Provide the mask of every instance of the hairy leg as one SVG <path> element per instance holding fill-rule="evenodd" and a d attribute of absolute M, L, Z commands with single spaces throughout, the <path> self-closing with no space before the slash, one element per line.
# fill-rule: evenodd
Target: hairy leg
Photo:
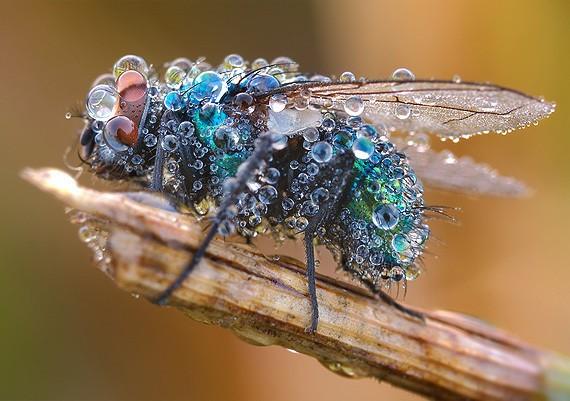
<path fill-rule="evenodd" d="M 403 313 L 415 318 L 419 319 L 423 321 L 425 320 L 425 316 L 420 312 L 410 309 L 402 305 L 389 295 L 371 283 L 366 282 L 367 287 L 376 295 L 378 295 L 381 300 L 388 305 L 395 308 Z"/>
<path fill-rule="evenodd" d="M 329 202 L 324 205 L 314 219 L 310 222 L 305 231 L 304 236 L 306 263 L 306 273 L 308 284 L 308 292 L 311 305 L 311 323 L 306 329 L 307 333 L 314 334 L 317 329 L 319 317 L 318 303 L 316 290 L 314 240 L 317 230 L 326 220 L 329 215 L 335 212 L 339 203 L 345 195 L 351 181 L 353 157 L 350 154 L 340 155 L 336 163 L 342 168 L 344 172 L 341 178 L 341 182 L 336 192 L 332 194 Z"/>
<path fill-rule="evenodd" d="M 318 303 L 316 291 L 315 266 L 314 246 L 313 242 L 314 238 L 314 232 L 306 232 L 304 237 L 306 261 L 306 273 L 308 285 L 308 291 L 311 304 L 311 324 L 306 329 L 307 333 L 314 334 L 317 329 L 319 317 Z"/>
<path fill-rule="evenodd" d="M 246 187 L 248 180 L 252 178 L 262 163 L 268 159 L 271 154 L 272 148 L 272 143 L 270 135 L 262 135 L 256 141 L 254 150 L 248 158 L 238 169 L 236 176 L 226 181 L 225 185 L 226 191 L 216 214 L 208 231 L 206 236 L 190 260 L 183 269 L 179 275 L 155 301 L 158 304 L 166 304 L 173 292 L 181 286 L 184 281 L 203 258 L 207 248 L 217 233 L 220 226 L 228 216 L 228 210 L 236 201 L 239 195 L 243 192 Z"/>

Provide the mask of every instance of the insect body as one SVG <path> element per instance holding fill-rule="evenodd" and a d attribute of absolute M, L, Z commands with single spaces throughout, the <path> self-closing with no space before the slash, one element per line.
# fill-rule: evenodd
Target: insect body
<path fill-rule="evenodd" d="M 315 286 L 314 244 L 322 244 L 329 248 L 343 267 L 382 298 L 404 312 L 414 314 L 385 295 L 381 288 L 417 277 L 418 264 L 430 232 L 426 222 L 429 212 L 440 213 L 440 209 L 424 205 L 422 182 L 434 187 L 500 195 L 516 195 L 524 191 L 524 186 L 468 159 L 457 159 L 448 152 L 433 152 L 426 141 L 428 133 L 452 140 L 492 131 L 505 133 L 541 119 L 555 110 L 553 105 L 518 92 L 491 85 L 444 81 L 418 81 L 408 70 L 399 69 L 389 81 L 356 81 L 350 72 L 342 74 L 340 81 L 299 73 L 297 64 L 285 57 L 270 63 L 260 58 L 249 64 L 237 55 L 229 55 L 219 67 L 180 58 L 167 65 L 163 80 L 140 56 L 125 56 L 115 63 L 113 73 L 99 77 L 86 100 L 86 125 L 80 137 L 82 157 L 99 177 L 133 181 L 150 190 L 165 193 L 192 209 L 199 216 L 209 215 L 212 223 L 201 245 L 182 273 L 157 301 L 162 304 L 178 288 L 203 256 L 209 243 L 217 234 L 228 236 L 234 232 L 249 239 L 270 232 L 278 239 L 303 236 L 306 252 L 308 286 L 312 309 L 310 333 L 317 329 L 318 309 Z"/>

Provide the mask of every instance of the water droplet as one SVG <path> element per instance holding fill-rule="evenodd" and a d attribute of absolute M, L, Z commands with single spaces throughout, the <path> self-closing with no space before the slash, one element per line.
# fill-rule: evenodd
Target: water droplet
<path fill-rule="evenodd" d="M 173 152 L 177 150 L 179 145 L 179 143 L 178 138 L 174 135 L 165 135 L 161 142 L 161 145 L 162 149 L 168 152 Z"/>
<path fill-rule="evenodd" d="M 156 146 L 157 142 L 157 138 L 155 135 L 151 134 L 147 134 L 143 139 L 145 146 L 149 147 L 153 147 Z"/>
<path fill-rule="evenodd" d="M 185 103 L 182 97 L 175 91 L 171 91 L 165 96 L 164 100 L 164 104 L 167 109 L 175 111 L 181 110 L 185 105 Z"/>
<path fill-rule="evenodd" d="M 225 80 L 218 73 L 211 71 L 204 71 L 197 76 L 194 81 L 194 87 L 191 91 L 192 96 L 196 99 L 200 101 L 208 98 L 216 101 L 220 99 L 227 90 L 227 85 Z"/>
<path fill-rule="evenodd" d="M 235 128 L 224 125 L 218 127 L 214 134 L 214 142 L 216 146 L 226 152 L 232 152 L 236 150 L 240 139 L 238 131 Z"/>
<path fill-rule="evenodd" d="M 165 82 L 168 87 L 172 89 L 179 89 L 183 82 L 186 76 L 186 72 L 180 67 L 175 65 L 171 65 L 166 71 L 165 76 Z"/>
<path fill-rule="evenodd" d="M 398 81 L 411 81 L 415 80 L 415 76 L 409 69 L 405 68 L 399 68 L 394 71 L 392 75 L 392 79 Z"/>
<path fill-rule="evenodd" d="M 314 176 L 318 174 L 319 170 L 319 167 L 314 163 L 309 163 L 308 165 L 307 163 L 306 171 L 310 176 Z"/>
<path fill-rule="evenodd" d="M 179 124 L 179 125 L 177 129 L 178 134 L 182 136 L 187 138 L 191 137 L 194 133 L 195 129 L 194 125 L 189 121 L 184 121 Z"/>
<path fill-rule="evenodd" d="M 277 198 L 278 194 L 276 188 L 270 185 L 265 185 L 259 189 L 257 196 L 260 201 L 265 204 L 270 204 L 274 202 Z"/>
<path fill-rule="evenodd" d="M 394 205 L 390 204 L 382 204 L 375 209 L 372 215 L 372 220 L 375 226 L 383 230 L 389 230 L 393 228 L 398 224 L 399 220 L 400 212 Z"/>
<path fill-rule="evenodd" d="M 282 206 L 285 211 L 291 210 L 294 206 L 295 205 L 294 201 L 290 198 L 285 198 L 282 202 Z"/>
<path fill-rule="evenodd" d="M 280 173 L 278 169 L 271 167 L 272 168 L 268 168 L 266 173 L 264 177 L 263 176 L 263 181 L 269 184 L 276 184 L 278 181 L 281 174 Z"/>
<path fill-rule="evenodd" d="M 195 180 L 197 181 L 194 181 L 192 186 L 194 191 L 198 191 L 202 189 L 203 185 L 201 181 L 199 180 Z"/>
<path fill-rule="evenodd" d="M 146 75 L 148 71 L 148 67 L 146 61 L 142 58 L 138 56 L 134 55 L 127 55 L 120 58 L 115 64 L 113 68 L 113 75 L 117 78 L 121 76 L 124 72 L 130 70 L 134 70 L 139 72 L 144 75 Z"/>
<path fill-rule="evenodd" d="M 143 159 L 141 155 L 135 154 L 131 159 L 131 163 L 135 165 L 139 165 L 143 163 L 144 160 Z"/>
<path fill-rule="evenodd" d="M 335 128 L 336 127 L 336 123 L 334 119 L 330 117 L 327 117 L 323 119 L 321 123 L 321 128 L 328 132 L 332 132 Z"/>
<path fill-rule="evenodd" d="M 342 130 L 344 131 L 338 131 L 335 136 L 334 135 L 333 141 L 335 145 L 343 148 L 347 148 L 352 146 L 352 137 L 350 133 L 346 131 Z"/>
<path fill-rule="evenodd" d="M 293 105 L 296 110 L 305 110 L 308 108 L 309 104 L 309 99 L 301 96 L 296 96 L 298 97 L 294 98 Z"/>
<path fill-rule="evenodd" d="M 169 160 L 166 165 L 167 169 L 171 174 L 175 174 L 178 170 L 179 166 L 177 162 L 174 160 Z"/>
<path fill-rule="evenodd" d="M 369 261 L 374 265 L 380 265 L 384 261 L 384 257 L 382 251 L 378 249 L 372 249 L 370 252 Z"/>
<path fill-rule="evenodd" d="M 395 266 L 397 267 L 393 267 L 390 271 L 390 278 L 394 281 L 398 282 L 402 280 L 404 277 L 404 271 L 402 268 Z M 399 236 L 394 237 L 395 238 Z"/>
<path fill-rule="evenodd" d="M 409 105 L 403 104 L 399 104 L 401 105 L 397 105 L 395 109 L 395 113 L 396 117 L 402 120 L 408 119 L 410 117 L 411 113 L 411 109 Z"/>
<path fill-rule="evenodd" d="M 374 145 L 372 141 L 367 137 L 361 136 L 354 141 L 352 146 L 352 150 L 354 154 L 358 159 L 367 160 L 374 152 Z"/>
<path fill-rule="evenodd" d="M 246 193 L 240 198 L 239 203 L 240 207 L 244 209 L 245 210 L 252 210 L 254 207 L 257 201 L 254 195 L 250 194 L 251 193 Z"/>
<path fill-rule="evenodd" d="M 314 127 L 309 127 L 302 131 L 302 135 L 304 139 L 308 142 L 316 142 L 319 138 L 319 131 Z"/>
<path fill-rule="evenodd" d="M 287 147 L 288 141 L 288 139 L 286 135 L 278 133 L 272 133 L 271 136 L 273 150 L 281 150 Z"/>
<path fill-rule="evenodd" d="M 345 72 L 344 72 L 340 75 L 339 80 L 341 82 L 352 82 L 356 81 L 356 79 L 355 75 L 351 72 L 347 72 L 349 71 Z"/>
<path fill-rule="evenodd" d="M 325 201 L 329 198 L 329 192 L 326 188 L 320 187 L 318 188 L 317 188 L 311 193 L 310 197 L 313 203 L 318 204 L 320 204 Z"/>
<path fill-rule="evenodd" d="M 263 58 L 256 58 L 251 64 L 251 69 L 254 70 L 255 70 L 268 66 L 269 64 L 267 60 Z"/>
<path fill-rule="evenodd" d="M 295 228 L 296 226 L 297 230 L 302 231 L 308 226 L 308 221 L 305 217 L 301 217 L 296 220 Z"/>
<path fill-rule="evenodd" d="M 250 114 L 255 110 L 255 106 L 253 97 L 249 94 L 244 92 L 245 93 L 240 93 L 234 97 L 234 104 L 242 111 L 248 113 L 246 114 Z"/>
<path fill-rule="evenodd" d="M 421 273 L 421 269 L 417 266 L 416 265 L 406 266 L 405 274 L 406 280 L 409 281 L 415 280 L 420 274 Z"/>
<path fill-rule="evenodd" d="M 364 103 L 361 97 L 357 96 L 352 96 L 345 101 L 344 105 L 344 109 L 347 114 L 351 116 L 359 116 L 364 110 Z"/>
<path fill-rule="evenodd" d="M 88 95 L 86 106 L 87 111 L 90 117 L 96 120 L 103 121 L 107 121 L 112 117 L 114 108 L 119 97 L 114 88 L 106 85 L 98 85 L 91 89 Z"/>
<path fill-rule="evenodd" d="M 275 94 L 270 97 L 269 102 L 269 106 L 273 112 L 280 112 L 284 110 L 287 105 L 288 99 L 287 101 L 287 96 L 284 94 Z"/>
<path fill-rule="evenodd" d="M 224 67 L 229 68 L 227 69 L 239 68 L 243 67 L 245 64 L 243 57 L 237 54 L 231 54 L 227 56 L 226 56 L 224 60 Z"/>
<path fill-rule="evenodd" d="M 356 378 L 365 377 L 365 375 L 361 374 L 356 369 L 339 362 L 333 361 L 334 362 L 324 361 L 320 361 L 322 365 L 334 373 L 335 373 L 346 378 Z"/>
<path fill-rule="evenodd" d="M 255 94 L 265 93 L 275 89 L 279 87 L 280 85 L 279 81 L 274 77 L 270 75 L 266 74 L 257 74 L 248 82 L 248 87 L 251 92 Z"/>
<path fill-rule="evenodd" d="M 319 163 L 325 163 L 331 160 L 332 156 L 332 152 L 333 150 L 331 145 L 328 142 L 322 141 L 314 144 L 311 149 L 311 154 L 314 160 Z"/>
<path fill-rule="evenodd" d="M 97 238 L 97 230 L 94 226 L 90 224 L 86 224 L 86 225 L 80 227 L 78 232 L 80 240 L 83 242 L 88 243 L 95 241 Z"/>

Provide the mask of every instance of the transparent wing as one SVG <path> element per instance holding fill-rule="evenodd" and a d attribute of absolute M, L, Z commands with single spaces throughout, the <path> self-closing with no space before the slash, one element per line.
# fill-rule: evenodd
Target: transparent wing
<path fill-rule="evenodd" d="M 513 90 L 494 85 L 463 82 L 443 81 L 372 81 L 368 82 L 334 83 L 310 82 L 288 84 L 266 94 L 285 93 L 290 97 L 310 94 L 310 104 L 317 107 L 325 107 L 343 111 L 345 102 L 353 96 L 359 96 L 364 102 L 363 116 L 373 122 L 385 124 L 391 131 L 426 133 L 433 133 L 445 138 L 453 139 L 491 132 L 506 133 L 518 128 L 523 128 L 551 114 L 555 108 L 554 104 Z"/>
<path fill-rule="evenodd" d="M 521 197 L 529 194 L 529 190 L 525 184 L 513 178 L 502 176 L 495 170 L 485 164 L 475 162 L 472 158 L 466 156 L 458 158 L 449 150 L 437 151 L 419 146 L 408 146 L 403 148 L 400 144 L 399 148 L 405 153 L 416 173 L 425 185 L 434 188 L 480 195 L 488 195 L 504 197 Z"/>

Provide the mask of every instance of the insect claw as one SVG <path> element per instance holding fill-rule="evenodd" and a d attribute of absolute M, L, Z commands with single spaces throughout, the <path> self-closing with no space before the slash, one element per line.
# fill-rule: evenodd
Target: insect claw
<path fill-rule="evenodd" d="M 171 296 L 171 292 L 167 290 L 163 292 L 157 297 L 157 298 L 152 301 L 155 305 L 162 306 L 163 306 L 167 305 L 169 301 Z"/>

